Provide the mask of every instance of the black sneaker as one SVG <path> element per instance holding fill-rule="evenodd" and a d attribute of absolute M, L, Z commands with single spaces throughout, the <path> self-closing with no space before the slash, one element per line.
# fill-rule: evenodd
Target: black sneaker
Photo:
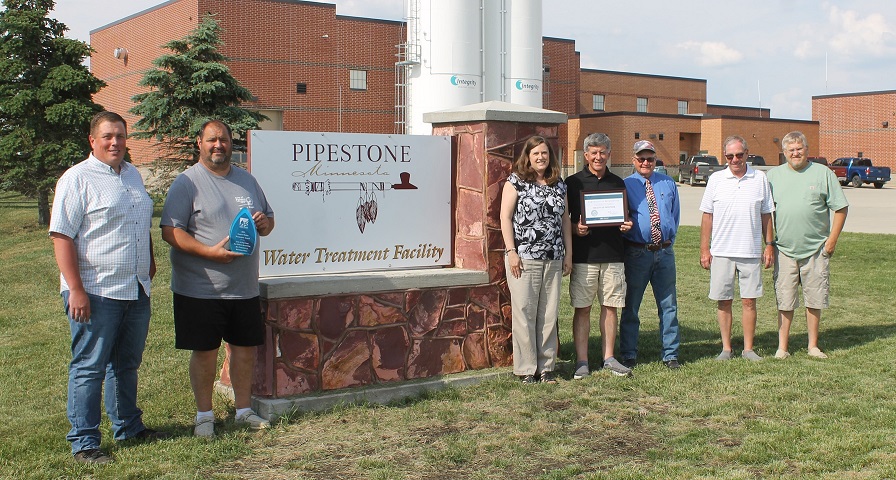
<path fill-rule="evenodd" d="M 94 464 L 104 464 L 113 462 L 113 458 L 99 449 L 86 449 L 78 452 L 73 455 L 75 460 L 81 463 Z"/>
<path fill-rule="evenodd" d="M 558 382 L 555 373 L 551 371 L 552 372 L 542 372 L 540 378 L 541 383 L 553 384 L 557 384 Z"/>
<path fill-rule="evenodd" d="M 520 379 L 523 384 L 533 384 L 537 383 L 537 382 L 534 375 L 528 374 L 530 375 L 526 375 L 520 376 Z"/>
<path fill-rule="evenodd" d="M 668 368 L 672 370 L 679 369 L 681 366 L 678 360 L 676 359 L 670 359 L 672 360 L 664 361 L 664 365 Z"/>
<path fill-rule="evenodd" d="M 630 369 L 634 369 L 637 364 L 637 362 L 636 358 L 626 358 L 620 363 L 626 367 Z"/>
<path fill-rule="evenodd" d="M 150 441 L 163 440 L 171 438 L 173 436 L 169 433 L 155 430 L 148 428 L 146 428 L 137 434 L 132 437 L 133 440 L 140 441 Z"/>

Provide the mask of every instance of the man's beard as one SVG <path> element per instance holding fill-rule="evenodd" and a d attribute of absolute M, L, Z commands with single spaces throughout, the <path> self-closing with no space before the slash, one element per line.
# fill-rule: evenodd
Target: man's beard
<path fill-rule="evenodd" d="M 217 152 L 214 152 L 209 155 L 208 159 L 212 164 L 217 165 L 221 165 L 229 163 L 233 154 L 225 154 L 221 157 L 216 157 L 215 154 Z"/>

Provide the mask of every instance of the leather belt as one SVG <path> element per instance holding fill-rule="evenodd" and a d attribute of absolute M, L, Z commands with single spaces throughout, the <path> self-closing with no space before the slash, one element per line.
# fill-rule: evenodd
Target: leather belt
<path fill-rule="evenodd" d="M 662 249 L 666 248 L 672 245 L 672 241 L 667 241 L 660 244 L 646 244 L 627 241 L 626 240 L 625 244 L 632 247 L 637 248 L 642 248 L 652 252 L 658 251 Z"/>

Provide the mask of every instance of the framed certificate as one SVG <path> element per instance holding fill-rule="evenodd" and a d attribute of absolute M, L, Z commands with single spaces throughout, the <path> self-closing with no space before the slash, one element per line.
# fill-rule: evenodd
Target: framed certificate
<path fill-rule="evenodd" d="M 591 191 L 581 191 L 581 216 L 583 224 L 590 227 L 620 226 L 625 220 L 628 209 L 626 192 L 623 188 L 613 190 Z"/>

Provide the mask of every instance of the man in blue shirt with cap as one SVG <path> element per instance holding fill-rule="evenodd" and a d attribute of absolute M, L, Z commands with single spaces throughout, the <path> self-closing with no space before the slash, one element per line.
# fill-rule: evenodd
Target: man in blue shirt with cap
<path fill-rule="evenodd" d="M 630 230 L 624 233 L 625 247 L 624 263 L 627 288 L 625 303 L 620 324 L 620 354 L 626 367 L 633 368 L 637 361 L 637 345 L 640 325 L 639 310 L 647 284 L 651 284 L 658 307 L 659 329 L 662 345 L 661 358 L 667 368 L 674 369 L 681 367 L 678 360 L 680 339 L 677 306 L 675 259 L 673 247 L 680 220 L 680 203 L 676 184 L 671 177 L 655 172 L 656 158 L 656 149 L 651 142 L 643 140 L 635 143 L 633 149 L 633 164 L 636 172 L 625 179 L 629 213 L 633 224 Z"/>

